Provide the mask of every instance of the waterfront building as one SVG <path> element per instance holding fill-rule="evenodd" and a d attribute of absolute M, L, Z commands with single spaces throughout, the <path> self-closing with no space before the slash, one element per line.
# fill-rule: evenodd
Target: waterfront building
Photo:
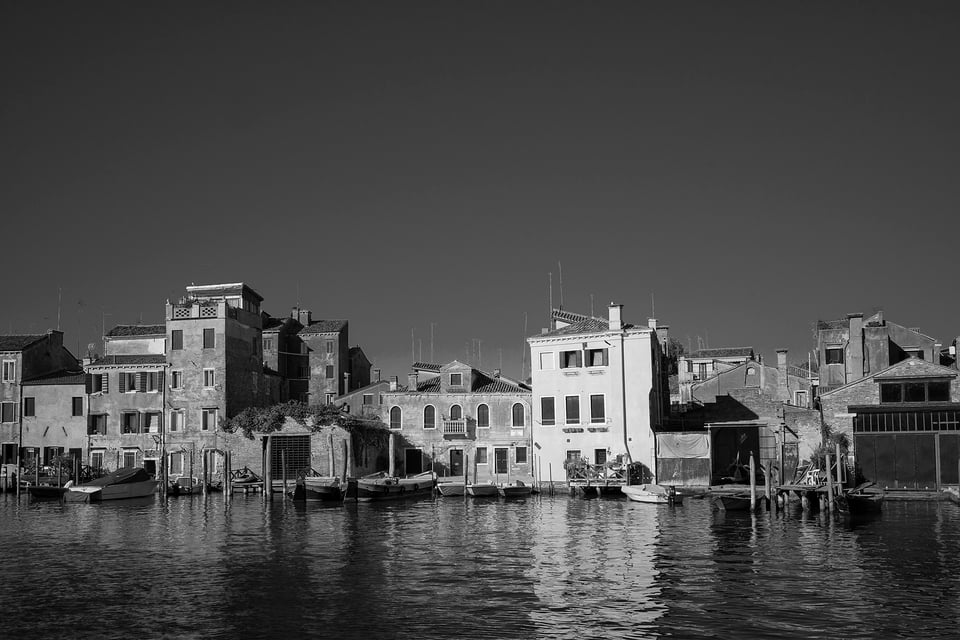
<path fill-rule="evenodd" d="M 472 480 L 486 481 L 533 480 L 531 441 L 531 390 L 528 385 L 502 375 L 498 369 L 488 373 L 456 360 L 447 364 L 415 363 L 406 386 L 401 386 L 395 377 L 381 393 L 380 417 L 396 438 L 396 472 L 403 476 L 433 470 L 439 475 L 462 477 L 466 470 Z"/>
<path fill-rule="evenodd" d="M 685 412 L 675 414 L 658 433 L 658 477 L 666 484 L 699 485 L 719 484 L 750 477 L 744 473 L 752 454 L 758 468 L 769 469 L 777 481 L 791 481 L 800 461 L 809 459 L 821 441 L 821 424 L 819 412 L 812 408 L 813 386 L 808 372 L 787 364 L 787 350 L 781 348 L 777 353 L 777 367 L 771 367 L 752 357 L 741 364 L 716 370 L 714 374 L 691 385 L 690 390 L 692 401 Z"/>
<path fill-rule="evenodd" d="M 691 395 L 692 386 L 706 380 L 719 372 L 733 368 L 755 359 L 755 354 L 752 347 L 736 347 L 732 348 L 704 348 L 678 358 L 677 379 L 679 390 L 679 401 L 680 409 L 694 401 Z"/>
<path fill-rule="evenodd" d="M 920 332 L 919 328 L 908 328 L 885 319 L 882 310 L 865 319 L 862 313 L 849 314 L 845 319 L 817 322 L 817 350 L 819 362 L 819 375 L 820 393 L 832 390 L 871 375 L 908 358 L 913 357 L 932 363 L 939 363 L 941 346 L 935 339 Z"/>
<path fill-rule="evenodd" d="M 57 433 L 46 432 L 50 439 L 30 437 L 32 444 L 22 452 L 18 451 L 21 444 L 21 427 L 24 423 L 24 383 L 48 377 L 54 377 L 81 370 L 79 362 L 63 345 L 63 332 L 51 330 L 42 334 L 14 335 L 0 335 L 0 426 L 0 463 L 11 472 L 15 469 L 19 456 L 24 466 L 30 466 L 43 453 L 42 446 L 72 448 L 73 440 L 66 436 L 53 440 Z M 40 392 L 32 389 L 27 392 L 29 410 L 36 411 L 37 398 L 45 400 L 49 396 L 59 402 L 61 389 Z M 29 417 L 28 426 L 33 427 L 39 418 L 35 413 Z M 44 408 L 43 415 L 53 420 L 53 412 L 48 413 Z"/>
<path fill-rule="evenodd" d="M 294 383 L 290 382 L 292 397 L 309 404 L 325 404 L 333 402 L 336 397 L 369 384 L 371 364 L 359 346 L 349 346 L 349 324 L 347 320 L 314 320 L 310 311 L 294 307 L 292 314 L 296 314 L 301 327 L 297 335 L 301 342 L 300 352 L 306 356 L 306 362 L 294 394 Z"/>
<path fill-rule="evenodd" d="M 104 355 L 84 359 L 85 385 L 89 407 L 86 424 L 87 442 L 87 463 L 95 469 L 112 470 L 125 466 L 142 466 L 152 473 L 159 473 L 161 454 L 161 433 L 164 428 L 167 366 L 165 351 L 166 333 L 164 324 L 119 325 L 110 329 L 104 336 Z"/>
<path fill-rule="evenodd" d="M 302 401 L 306 398 L 306 380 L 309 376 L 307 355 L 303 352 L 304 346 L 296 333 L 303 327 L 293 315 L 286 317 L 274 317 L 262 311 L 262 359 L 265 371 L 278 376 L 281 382 L 279 396 L 281 403 L 291 399 Z"/>
<path fill-rule="evenodd" d="M 846 434 L 851 444 L 847 466 L 853 463 L 860 480 L 875 482 L 880 488 L 930 490 L 958 484 L 958 460 L 960 456 L 960 383 L 958 370 L 928 361 L 930 344 L 923 348 L 923 359 L 916 355 L 860 377 L 844 385 L 822 392 L 820 398 L 824 422 L 830 432 Z M 877 363 L 873 357 L 865 356 L 864 361 L 871 360 L 871 367 Z M 850 355 L 849 347 L 844 349 L 844 355 Z"/>
<path fill-rule="evenodd" d="M 533 440 L 542 467 L 541 480 L 547 480 L 548 467 L 554 481 L 565 482 L 568 478 L 563 464 L 584 460 L 597 466 L 618 460 L 643 464 L 643 482 L 655 480 L 655 431 L 664 417 L 669 395 L 663 362 L 665 335 L 659 335 L 656 320 L 651 319 L 646 326 L 636 326 L 622 321 L 622 305 L 611 303 L 607 319 L 554 310 L 551 326 L 540 335 L 528 338 L 531 356 L 534 415 Z"/>

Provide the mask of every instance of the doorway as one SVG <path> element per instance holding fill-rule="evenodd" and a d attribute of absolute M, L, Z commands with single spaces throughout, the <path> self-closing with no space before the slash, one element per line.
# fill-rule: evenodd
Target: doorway
<path fill-rule="evenodd" d="M 464 472 L 464 454 L 463 450 L 457 449 L 450 450 L 450 475 L 457 477 L 462 476 Z"/>
<path fill-rule="evenodd" d="M 408 475 L 415 475 L 423 472 L 423 466 L 422 453 L 421 449 L 406 449 L 404 462 L 405 464 L 405 473 Z"/>
<path fill-rule="evenodd" d="M 594 463 L 597 465 L 604 465 L 607 460 L 607 451 L 604 447 L 604 449 L 595 449 Z"/>
<path fill-rule="evenodd" d="M 508 449 L 497 447 L 495 450 L 495 474 L 504 474 L 508 473 Z"/>

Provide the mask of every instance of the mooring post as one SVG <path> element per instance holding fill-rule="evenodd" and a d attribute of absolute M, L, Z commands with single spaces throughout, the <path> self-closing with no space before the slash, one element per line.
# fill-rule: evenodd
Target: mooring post
<path fill-rule="evenodd" d="M 263 490 L 265 498 L 272 501 L 272 487 L 273 483 L 272 468 L 272 444 L 271 435 L 266 435 L 265 439 L 264 460 L 263 464 L 264 470 L 264 483 Z"/>
<path fill-rule="evenodd" d="M 837 442 L 835 452 L 836 458 L 837 476 L 837 483 L 838 493 L 840 493 L 845 485 L 843 478 L 844 474 L 841 471 L 841 451 L 840 444 Z"/>
<path fill-rule="evenodd" d="M 202 450 L 201 455 L 201 475 L 202 493 L 205 497 L 207 495 L 208 487 L 208 472 L 207 474 L 208 469 L 207 465 L 208 457 L 208 450 Z"/>
<path fill-rule="evenodd" d="M 834 508 L 834 487 L 833 476 L 831 467 L 832 463 L 830 453 L 825 453 L 825 460 L 827 484 L 827 508 L 832 512 Z"/>
<path fill-rule="evenodd" d="M 348 432 L 344 440 L 346 448 L 345 478 L 353 477 L 355 473 L 355 468 L 356 464 L 353 451 L 353 443 L 352 434 Z"/>
<path fill-rule="evenodd" d="M 465 487 L 469 484 L 468 479 L 469 455 L 465 453 L 464 458 L 464 462 L 463 466 L 464 476 L 463 476 Z M 464 491 L 465 495 L 466 495 L 466 490 Z"/>
<path fill-rule="evenodd" d="M 554 493 L 554 489 L 552 477 L 552 462 L 548 463 L 548 467 L 549 479 L 550 489 L 549 489 L 551 497 Z"/>
<path fill-rule="evenodd" d="M 749 457 L 750 492 L 750 507 L 751 511 L 756 511 L 756 489 L 755 466 L 755 462 L 752 450 Z"/>
<path fill-rule="evenodd" d="M 771 509 L 771 491 L 772 479 L 770 476 L 768 469 L 764 468 L 765 493 L 766 509 L 769 510 Z"/>
<path fill-rule="evenodd" d="M 342 478 L 342 482 L 346 483 L 348 476 L 348 472 L 350 461 L 348 441 L 351 435 L 348 433 L 345 439 L 341 440 L 341 448 L 344 462 L 341 474 Z"/>
<path fill-rule="evenodd" d="M 333 436 L 332 432 L 328 434 L 328 459 L 329 477 L 336 477 L 335 462 L 334 443 Z"/>
<path fill-rule="evenodd" d="M 281 452 L 282 474 L 282 486 L 283 496 L 286 497 L 287 493 L 287 479 L 286 448 Z"/>
<path fill-rule="evenodd" d="M 809 493 L 808 491 L 800 491 L 801 502 L 802 508 L 805 512 L 810 510 L 811 508 Z"/>
<path fill-rule="evenodd" d="M 230 449 L 225 451 L 224 467 L 223 488 L 225 500 L 229 500 L 232 494 L 232 458 Z"/>
<path fill-rule="evenodd" d="M 390 432 L 389 437 L 389 458 L 388 475 L 391 477 L 395 477 L 395 434 Z"/>

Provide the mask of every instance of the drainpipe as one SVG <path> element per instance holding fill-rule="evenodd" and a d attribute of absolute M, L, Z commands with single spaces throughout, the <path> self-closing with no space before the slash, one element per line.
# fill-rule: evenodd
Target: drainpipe
<path fill-rule="evenodd" d="M 23 410 L 22 371 L 21 378 L 18 385 L 19 399 L 17 409 L 19 419 L 18 420 L 19 439 L 17 455 L 16 490 L 16 496 L 19 502 L 21 492 L 20 488 L 22 471 L 21 466 L 21 458 L 23 446 Z M 21 363 L 23 357 L 21 353 Z"/>
<path fill-rule="evenodd" d="M 625 355 L 624 351 L 625 345 L 625 336 L 621 329 L 620 336 L 620 348 L 621 372 L 620 370 L 621 386 L 622 414 L 623 418 L 623 433 L 624 443 L 628 465 L 633 462 L 630 450 L 627 432 L 627 409 L 626 394 L 625 371 Z"/>

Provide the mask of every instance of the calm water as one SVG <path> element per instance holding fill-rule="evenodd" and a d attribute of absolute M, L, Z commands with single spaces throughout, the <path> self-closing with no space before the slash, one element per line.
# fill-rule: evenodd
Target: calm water
<path fill-rule="evenodd" d="M 324 507 L 238 496 L 228 505 L 217 495 L 133 504 L 17 504 L 13 497 L 0 496 L 0 632 L 4 637 L 57 638 L 205 637 L 209 638 L 323 637 L 444 638 L 847 637 L 957 637 L 960 618 L 960 507 L 947 503 L 887 503 L 881 516 L 853 523 L 817 516 L 713 513 L 704 500 L 689 500 L 679 508 L 638 504 L 619 499 L 587 499 L 545 496 L 518 502 L 439 498 L 410 502 Z"/>

